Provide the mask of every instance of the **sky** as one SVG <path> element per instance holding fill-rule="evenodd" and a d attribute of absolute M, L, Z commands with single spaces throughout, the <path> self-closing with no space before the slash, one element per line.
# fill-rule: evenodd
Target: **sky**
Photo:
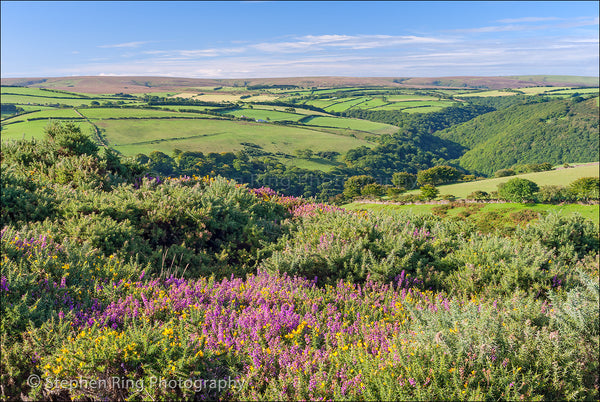
<path fill-rule="evenodd" d="M 599 76 L 599 1 L 593 1 L 381 1 L 316 1 L 225 1 L 221 2 L 197 1 L 65 1 L 1 1 L 1 48 L 0 71 L 2 77 L 50 77 L 92 75 L 162 76 L 196 78 L 259 78 L 312 76 L 413 77 L 539 75 Z"/>

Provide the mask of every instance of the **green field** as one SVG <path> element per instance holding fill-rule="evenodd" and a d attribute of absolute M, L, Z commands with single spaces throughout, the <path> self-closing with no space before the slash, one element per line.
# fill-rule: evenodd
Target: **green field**
<path fill-rule="evenodd" d="M 26 105 L 31 104 L 50 105 L 63 104 L 71 106 L 78 106 L 86 104 L 88 105 L 95 99 L 77 98 L 66 98 L 44 97 L 35 96 L 19 95 L 12 95 L 8 94 L 6 95 L 2 94 L 2 103 L 22 104 Z"/>
<path fill-rule="evenodd" d="M 516 177 L 527 179 L 536 182 L 539 186 L 550 185 L 559 185 L 566 186 L 580 177 L 599 176 L 599 166 L 598 164 L 589 166 L 581 166 L 565 169 L 561 169 L 543 172 L 530 173 L 506 177 L 489 179 L 471 182 L 443 185 L 438 187 L 440 194 L 451 194 L 458 198 L 465 198 L 471 193 L 478 190 L 488 192 L 497 191 L 498 185 Z M 414 190 L 408 193 L 418 193 L 418 190 Z"/>
<path fill-rule="evenodd" d="M 327 107 L 326 110 L 329 112 L 341 112 L 357 106 L 361 107 L 372 98 L 366 97 L 360 97 L 358 98 L 351 98 L 347 100 L 341 100 Z"/>
<path fill-rule="evenodd" d="M 236 117 L 241 117 L 243 116 L 257 120 L 258 119 L 274 121 L 292 121 L 296 122 L 306 115 L 287 112 L 271 110 L 242 108 L 240 109 L 225 112 L 226 114 L 230 114 Z"/>
<path fill-rule="evenodd" d="M 356 130 L 374 133 L 377 134 L 390 134 L 398 131 L 398 127 L 386 124 L 357 119 L 347 118 L 328 117 L 322 116 L 317 116 L 311 118 L 304 123 L 308 125 L 341 128 L 348 128 L 352 130 Z"/>
<path fill-rule="evenodd" d="M 332 150 L 342 152 L 361 146 L 372 146 L 366 141 L 347 136 L 333 134 L 313 129 L 247 122 L 212 119 L 193 120 L 189 119 L 170 119 L 168 120 L 101 120 L 96 123 L 112 147 L 125 154 L 147 153 L 157 150 L 170 154 L 176 148 L 193 151 L 212 152 L 238 151 L 244 148 L 241 142 L 253 143 L 262 147 L 266 152 L 292 154 L 297 149 L 311 148 L 314 152 Z"/>
<path fill-rule="evenodd" d="M 254 110 L 273 110 L 281 112 L 285 112 L 288 107 L 286 106 L 261 105 L 252 105 Z M 301 114 L 305 116 L 308 115 L 315 115 L 330 116 L 329 114 L 317 111 L 315 111 L 298 107 L 294 107 L 295 111 L 294 113 Z"/>
<path fill-rule="evenodd" d="M 507 96 L 511 96 L 519 94 L 517 92 L 513 92 L 501 90 L 491 90 L 489 91 L 476 92 L 460 95 L 463 97 L 488 97 Z"/>
<path fill-rule="evenodd" d="M 8 118 L 2 121 L 2 125 L 14 124 L 18 122 L 28 121 L 34 119 L 62 119 L 60 120 L 69 119 L 77 119 L 82 118 L 72 109 L 57 109 L 53 108 L 40 111 L 19 115 L 14 117 Z"/>
<path fill-rule="evenodd" d="M 36 120 L 38 121 L 22 122 L 2 126 L 1 134 L 2 140 L 11 140 L 24 138 L 28 140 L 33 138 L 38 139 L 42 139 L 45 137 L 44 130 L 49 124 L 50 120 Z M 83 132 L 91 135 L 94 131 L 92 126 L 88 123 L 81 119 L 77 120 L 60 120 L 64 122 L 71 121 L 76 123 L 81 127 Z"/>
<path fill-rule="evenodd" d="M 560 205 L 538 204 L 500 203 L 481 203 L 483 206 L 480 210 L 475 212 L 476 215 L 492 212 L 496 212 L 503 216 L 507 217 L 511 213 L 527 210 L 531 210 L 540 213 L 555 213 L 567 216 L 575 214 L 580 214 L 585 218 L 593 221 L 596 225 L 600 224 L 599 205 L 590 205 L 572 204 Z M 392 215 L 410 212 L 417 214 L 431 214 L 439 204 L 404 205 L 365 203 L 354 202 L 354 203 L 344 205 L 343 207 L 350 210 L 366 210 L 378 213 Z M 448 216 L 455 217 L 466 211 L 469 207 L 457 207 L 448 210 Z"/>
<path fill-rule="evenodd" d="M 148 109 L 126 108 L 82 108 L 78 111 L 89 119 L 93 120 L 110 119 L 142 118 L 180 117 L 203 118 L 203 114 L 195 113 L 175 112 L 171 111 Z"/>

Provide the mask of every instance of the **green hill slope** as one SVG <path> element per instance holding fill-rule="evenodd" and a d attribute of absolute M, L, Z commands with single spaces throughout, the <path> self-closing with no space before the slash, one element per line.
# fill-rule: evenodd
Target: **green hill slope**
<path fill-rule="evenodd" d="M 595 99 L 589 99 L 578 103 L 571 100 L 556 100 L 532 104 L 516 105 L 480 116 L 467 122 L 436 133 L 439 137 L 459 143 L 469 149 L 459 160 L 460 165 L 466 169 L 486 175 L 492 175 L 496 170 L 520 164 L 548 162 L 555 165 L 567 162 L 587 162 L 597 160 L 599 151 L 598 136 L 598 107 Z"/>

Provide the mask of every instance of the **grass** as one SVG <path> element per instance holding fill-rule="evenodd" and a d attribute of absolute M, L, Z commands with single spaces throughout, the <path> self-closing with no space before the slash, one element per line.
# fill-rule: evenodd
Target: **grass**
<path fill-rule="evenodd" d="M 360 97 L 358 98 L 351 98 L 347 100 L 339 101 L 339 103 L 332 104 L 332 105 L 326 108 L 327 111 L 332 112 L 342 112 L 349 109 L 359 105 L 363 105 L 366 101 L 367 102 L 372 98 L 368 97 Z"/>
<path fill-rule="evenodd" d="M 78 110 L 86 117 L 94 120 L 105 119 L 142 118 L 178 117 L 191 117 L 202 118 L 202 115 L 197 113 L 186 113 L 161 110 L 129 108 L 86 108 Z"/>
<path fill-rule="evenodd" d="M 528 210 L 543 214 L 548 213 L 555 213 L 566 216 L 572 215 L 577 213 L 588 219 L 592 220 L 596 225 L 600 224 L 599 205 L 592 205 L 570 204 L 560 205 L 538 204 L 502 203 L 487 203 L 478 205 L 484 205 L 479 211 L 474 212 L 474 216 L 486 213 L 495 212 L 506 218 L 512 213 Z M 431 214 L 438 205 L 425 204 L 421 205 L 397 205 L 389 204 L 359 203 L 356 202 L 342 206 L 349 210 L 366 210 L 389 215 L 394 215 L 404 213 L 409 211 L 415 214 Z M 453 217 L 465 212 L 468 207 L 457 207 L 448 210 L 448 216 Z"/>
<path fill-rule="evenodd" d="M 548 92 L 554 92 L 557 90 L 567 90 L 571 88 L 569 87 L 558 87 L 546 86 L 544 87 L 534 87 L 514 88 L 517 90 L 525 94 L 529 95 L 533 95 L 542 94 Z"/>
<path fill-rule="evenodd" d="M 2 86 L 0 89 L 2 95 L 11 94 L 32 96 L 49 97 L 69 97 L 69 95 L 36 88 L 20 87 L 8 87 Z M 74 98 L 80 98 L 80 96 L 73 95 Z"/>
<path fill-rule="evenodd" d="M 231 111 L 227 111 L 226 113 L 239 117 L 243 116 L 254 119 L 260 119 L 274 121 L 294 121 L 296 122 L 305 116 L 305 115 L 287 112 L 261 109 L 253 108 L 254 109 L 244 108 Z"/>
<path fill-rule="evenodd" d="M 389 102 L 378 97 L 376 98 L 372 98 L 367 100 L 359 105 L 358 108 L 363 109 L 376 109 L 382 106 L 386 106 Z"/>
<path fill-rule="evenodd" d="M 560 94 L 570 95 L 575 94 L 573 93 L 586 94 L 591 94 L 598 93 L 600 89 L 598 88 L 575 88 L 573 89 L 568 89 L 557 91 L 552 91 L 551 93 L 552 95 L 557 94 L 562 95 Z"/>
<path fill-rule="evenodd" d="M 436 106 L 425 106 L 423 107 L 417 107 L 402 109 L 403 112 L 408 113 L 428 113 L 440 111 L 440 110 L 444 109 L 444 107 Z M 390 109 L 386 109 L 384 110 L 388 110 Z"/>
<path fill-rule="evenodd" d="M 79 98 L 69 98 L 65 99 L 61 98 L 45 97 L 35 96 L 2 94 L 2 103 L 11 103 L 20 105 L 21 104 L 27 105 L 28 104 L 53 105 L 56 104 L 65 104 L 71 106 L 78 106 L 86 104 L 88 105 L 95 99 Z"/>
<path fill-rule="evenodd" d="M 1 136 L 3 141 L 7 140 L 28 139 L 26 140 L 37 139 L 42 139 L 45 137 L 44 130 L 50 120 L 39 120 L 37 121 L 23 122 L 2 126 Z M 82 128 L 82 132 L 92 135 L 93 129 L 90 124 L 80 119 L 81 120 L 62 120 L 63 122 L 72 121 L 78 124 Z"/>
<path fill-rule="evenodd" d="M 368 121 L 364 120 L 347 118 L 317 116 L 306 121 L 305 124 L 310 125 L 341 128 L 349 128 L 353 130 L 368 131 L 377 134 L 393 133 L 398 131 L 398 127 L 382 123 Z"/>
<path fill-rule="evenodd" d="M 387 96 L 387 100 L 391 102 L 395 102 L 416 101 L 437 101 L 438 97 L 422 95 L 415 95 L 407 94 L 405 95 L 393 95 Z"/>
<path fill-rule="evenodd" d="M 78 119 L 81 117 L 72 109 L 56 109 L 48 109 L 16 116 L 5 120 L 1 123 L 6 124 L 14 124 L 20 122 L 27 121 L 33 119 Z"/>
<path fill-rule="evenodd" d="M 337 135 L 308 128 L 291 127 L 278 125 L 211 119 L 196 120 L 182 119 L 170 119 L 168 120 L 102 120 L 97 122 L 97 126 L 104 130 L 103 134 L 114 148 L 125 154 L 147 153 L 157 150 L 170 154 L 175 148 L 192 151 L 215 152 L 239 151 L 244 148 L 242 143 L 247 142 L 259 145 L 266 151 L 274 153 L 281 152 L 292 155 L 296 149 L 311 148 L 314 152 L 332 150 L 343 152 L 363 145 L 371 147 L 370 143 L 353 137 Z"/>
<path fill-rule="evenodd" d="M 511 96 L 519 94 L 516 92 L 512 92 L 500 90 L 491 90 L 489 91 L 476 92 L 474 93 L 463 94 L 460 96 L 467 97 L 487 97 L 506 96 Z"/>
<path fill-rule="evenodd" d="M 573 181 L 581 177 L 595 176 L 599 176 L 598 164 L 590 166 L 579 166 L 567 169 L 562 169 L 543 172 L 530 173 L 506 177 L 489 179 L 471 182 L 443 185 L 438 187 L 440 194 L 451 194 L 458 198 L 466 198 L 467 195 L 477 190 L 489 192 L 497 190 L 498 185 L 516 177 L 527 179 L 536 182 L 539 186 L 550 185 L 560 185 L 567 186 Z M 418 190 L 414 190 L 408 193 L 418 193 Z"/>
<path fill-rule="evenodd" d="M 287 106 L 260 105 L 253 105 L 253 110 L 273 110 L 281 112 L 286 112 Z M 294 107 L 295 113 L 305 115 L 303 116 L 309 115 L 313 115 L 330 116 L 329 114 L 311 110 L 298 107 Z"/>

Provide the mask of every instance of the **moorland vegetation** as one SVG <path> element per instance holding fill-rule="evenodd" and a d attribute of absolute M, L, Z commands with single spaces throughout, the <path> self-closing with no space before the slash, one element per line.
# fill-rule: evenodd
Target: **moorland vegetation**
<path fill-rule="evenodd" d="M 499 400 L 597 400 L 599 387 L 598 226 L 580 216 L 525 216 L 506 231 L 479 225 L 468 219 L 401 213 L 392 217 L 365 211 L 352 211 L 306 198 L 285 195 L 265 187 L 255 188 L 221 177 L 150 174 L 173 165 L 168 159 L 159 168 L 99 146 L 74 123 L 49 125 L 43 139 L 4 141 L 1 153 L 2 254 L 0 279 L 2 399 L 41 400 L 171 400 L 175 399 L 272 400 Z M 457 174 L 458 168 L 448 165 L 418 176 L 416 171 L 394 177 L 399 187 L 413 178 L 429 184 Z M 351 180 L 361 188 L 377 185 L 367 176 Z M 597 182 L 583 181 L 573 191 L 597 189 Z"/>

